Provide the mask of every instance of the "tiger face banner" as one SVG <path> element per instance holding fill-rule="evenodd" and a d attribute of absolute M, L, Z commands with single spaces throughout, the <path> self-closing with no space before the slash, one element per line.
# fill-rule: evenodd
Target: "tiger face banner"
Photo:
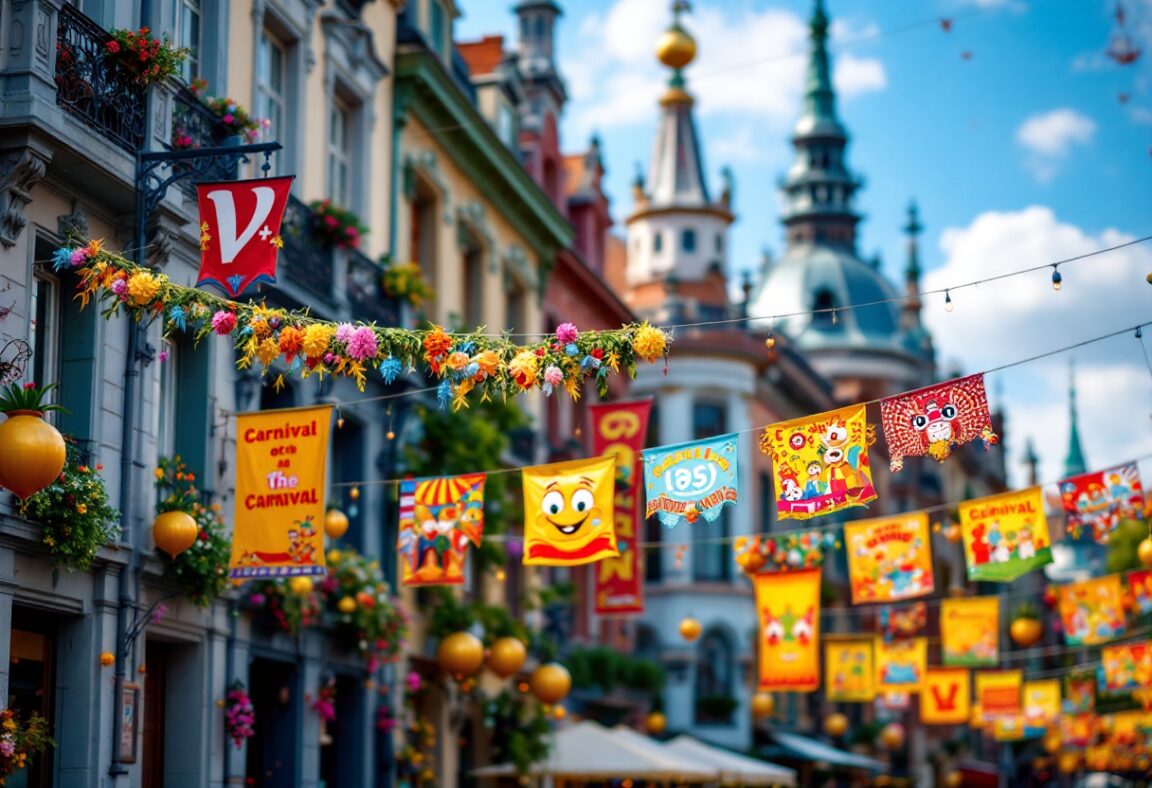
<path fill-rule="evenodd" d="M 1024 738 L 1042 737 L 1048 729 L 1056 724 L 1061 712 L 1061 683 L 1059 679 L 1049 679 L 1023 682 L 1023 698 Z"/>
<path fill-rule="evenodd" d="M 876 644 L 876 690 L 882 693 L 920 693 L 927 667 L 927 638 L 918 637 L 904 640 L 881 641 Z"/>
<path fill-rule="evenodd" d="M 929 456 L 942 463 L 955 449 L 979 438 L 986 449 L 998 442 L 998 436 L 994 433 L 982 373 L 942 383 L 885 399 L 881 401 L 882 426 L 890 455 L 890 468 L 894 473 L 902 470 L 904 456 Z"/>
<path fill-rule="evenodd" d="M 881 518 L 846 524 L 844 530 L 853 604 L 896 601 L 927 595 L 934 591 L 934 582 L 928 517 L 924 512 L 890 518 Z"/>
<path fill-rule="evenodd" d="M 968 723 L 971 717 L 971 687 L 970 670 L 963 668 L 930 668 L 925 672 L 920 697 L 920 720 L 925 725 L 959 725 Z"/>
<path fill-rule="evenodd" d="M 642 497 L 640 483 L 641 451 L 646 437 L 651 400 L 633 402 L 607 403 L 591 405 L 593 454 L 615 456 L 617 480 L 613 511 L 616 538 L 621 555 L 602 559 L 595 567 L 595 612 L 599 615 L 635 615 L 643 612 L 643 560 L 639 508 Z"/>
<path fill-rule="evenodd" d="M 1052 561 L 1051 545 L 1044 510 L 1041 488 L 1037 486 L 1022 491 L 1006 493 L 965 502 L 959 505 L 968 579 L 972 580 L 1009 582 Z"/>
<path fill-rule="evenodd" d="M 411 586 L 458 585 L 464 583 L 464 566 L 469 544 L 479 546 L 483 533 L 485 473 L 438 478 L 410 479 L 401 481 L 397 552 L 400 559 L 402 584 Z"/>
<path fill-rule="evenodd" d="M 523 565 L 570 566 L 584 564 L 619 555 L 613 523 L 616 459 L 611 456 L 531 467 L 522 469 L 525 520 Z"/>
<path fill-rule="evenodd" d="M 315 407 L 263 411 L 237 414 L 236 480 L 234 527 L 229 575 L 234 579 L 320 575 L 326 573 L 323 535 L 324 493 L 332 405 Z"/>
<path fill-rule="evenodd" d="M 810 692 L 818 689 L 820 683 L 819 662 L 820 620 L 820 569 L 757 574 L 753 578 L 759 622 L 759 689 L 776 692 Z"/>
<path fill-rule="evenodd" d="M 1120 575 L 1109 575 L 1059 587 L 1058 592 L 1059 608 L 1066 644 L 1072 646 L 1097 645 L 1123 635 L 1127 627 L 1124 606 L 1123 592 Z"/>
<path fill-rule="evenodd" d="M 975 703 L 981 709 L 982 723 L 986 725 L 1001 717 L 1014 717 L 1023 713 L 1023 679 L 1022 670 L 976 671 L 975 682 Z"/>
<path fill-rule="evenodd" d="M 693 525 L 701 516 L 707 522 L 715 522 L 725 504 L 736 505 L 739 496 L 738 451 L 738 435 L 734 433 L 707 439 L 644 451 L 644 470 L 647 499 L 646 517 L 656 515 L 664 526 L 673 527 L 682 520 Z"/>
<path fill-rule="evenodd" d="M 1146 640 L 1106 647 L 1101 650 L 1101 657 L 1106 689 L 1112 693 L 1129 692 L 1143 688 L 1152 687 L 1152 641 Z"/>
<path fill-rule="evenodd" d="M 944 599 L 941 606 L 940 623 L 942 650 L 941 655 L 942 663 L 947 666 L 966 666 L 970 667 L 995 666 L 998 662 L 1000 615 L 1000 598 L 992 597 Z"/>
<path fill-rule="evenodd" d="M 825 639 L 825 692 L 828 700 L 834 702 L 871 702 L 875 699 L 874 636 L 838 639 Z"/>
<path fill-rule="evenodd" d="M 875 440 L 874 430 L 866 422 L 864 405 L 856 405 L 809 417 L 773 424 L 766 427 L 760 442 L 761 451 L 771 456 L 774 470 L 778 515 L 780 519 L 805 519 L 867 504 L 877 497 L 872 481 L 867 449 Z"/>
<path fill-rule="evenodd" d="M 1138 469 L 1135 463 L 1128 463 L 1111 469 L 1083 474 L 1061 481 L 1059 487 L 1068 531 L 1071 536 L 1078 539 L 1085 534 L 1100 543 L 1107 543 L 1122 519 L 1143 519 L 1144 495 Z"/>

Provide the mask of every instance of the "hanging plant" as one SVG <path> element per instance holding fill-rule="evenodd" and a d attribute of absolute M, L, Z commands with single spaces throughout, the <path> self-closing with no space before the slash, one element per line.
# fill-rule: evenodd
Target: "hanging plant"
<path fill-rule="evenodd" d="M 143 27 L 136 31 L 125 29 L 114 29 L 109 31 L 110 40 L 106 42 L 105 47 L 108 57 L 122 64 L 135 75 L 135 81 L 139 84 L 145 86 L 168 79 L 177 75 L 183 62 L 190 54 L 190 50 L 173 47 L 167 36 L 158 39 L 152 37 L 149 27 Z"/>
<path fill-rule="evenodd" d="M 390 297 L 406 301 L 414 308 L 418 308 L 426 301 L 433 297 L 434 291 L 429 283 L 424 279 L 422 271 L 418 263 L 414 262 L 398 263 L 391 263 L 388 257 L 383 257 L 380 262 L 385 266 L 382 278 L 382 286 L 384 290 Z"/>
<path fill-rule="evenodd" d="M 104 481 L 99 472 L 104 468 L 98 464 L 93 468 L 81 462 L 74 442 L 67 446 L 67 459 L 64 467 L 54 482 L 28 499 L 25 505 L 25 515 L 41 524 L 43 542 L 51 551 L 53 566 L 73 572 L 86 570 L 90 567 L 99 549 L 117 538 L 120 533 L 119 523 L 120 513 L 109 504 Z"/>
<path fill-rule="evenodd" d="M 282 631 L 294 635 L 320 621 L 323 609 L 321 599 L 314 586 L 301 584 L 293 588 L 289 580 L 277 579 L 259 581 L 250 584 L 250 591 L 244 599 L 245 606 L 255 614 L 256 621 L 268 628 Z M 298 577 L 291 580 L 310 580 L 305 577 Z"/>
<path fill-rule="evenodd" d="M 190 514 L 197 527 L 197 534 L 191 546 L 174 557 L 165 556 L 165 573 L 179 583 L 185 596 L 197 606 L 206 607 L 225 590 L 228 584 L 227 570 L 231 552 L 231 546 L 219 504 L 204 505 L 201 494 L 195 486 L 196 475 L 189 471 L 179 456 L 171 458 L 160 458 L 155 472 L 157 489 L 161 499 L 157 506 L 157 514 L 169 510 L 164 507 L 173 506 Z"/>
<path fill-rule="evenodd" d="M 320 242 L 331 248 L 346 249 L 358 249 L 363 235 L 367 234 L 368 229 L 354 212 L 334 204 L 328 199 L 313 201 L 310 205 L 313 215 L 312 229 L 314 237 Z"/>
<path fill-rule="evenodd" d="M 390 588 L 383 575 L 377 561 L 367 559 L 350 548 L 328 551 L 328 574 L 318 585 L 319 593 L 329 621 L 346 644 L 364 657 L 369 672 L 374 671 L 379 664 L 398 660 L 407 632 L 407 616 L 399 601 L 390 596 Z"/>
<path fill-rule="evenodd" d="M 26 767 L 31 757 L 44 752 L 50 747 L 55 747 L 56 743 L 49 735 L 49 725 L 46 719 L 34 713 L 22 724 L 12 709 L 4 709 L 0 714 L 0 784 L 4 784 L 5 778 Z"/>
<path fill-rule="evenodd" d="M 505 690 L 486 702 L 483 708 L 485 727 L 492 731 L 493 762 L 509 761 L 515 764 L 518 774 L 528 774 L 533 764 L 546 760 L 550 752 L 549 738 L 553 727 L 539 704 L 527 693 L 515 693 Z"/>
<path fill-rule="evenodd" d="M 226 695 L 224 703 L 224 719 L 226 732 L 236 748 L 240 749 L 246 740 L 254 735 L 255 713 L 254 707 L 243 682 L 236 680 Z"/>
<path fill-rule="evenodd" d="M 270 119 L 254 117 L 241 105 L 229 97 L 218 97 L 208 94 L 206 80 L 198 78 L 191 81 L 188 87 L 189 92 L 196 97 L 203 106 L 216 116 L 222 128 L 231 134 L 242 136 L 249 143 L 258 141 L 261 131 L 270 127 Z M 177 149 L 199 147 L 183 129 L 174 129 L 172 145 Z"/>
<path fill-rule="evenodd" d="M 43 413 L 63 410 L 62 406 L 44 403 L 44 399 L 55 386 L 38 387 L 34 382 L 21 384 L 11 383 L 0 392 L 0 412 L 6 415 L 5 421 L 0 424 L 0 486 L 10 490 L 23 501 L 50 484 L 60 473 L 66 461 L 65 442 L 57 429 L 43 420 Z"/>

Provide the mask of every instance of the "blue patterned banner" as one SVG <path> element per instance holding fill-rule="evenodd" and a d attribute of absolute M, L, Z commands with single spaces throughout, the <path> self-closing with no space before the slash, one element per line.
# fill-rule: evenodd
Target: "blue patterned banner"
<path fill-rule="evenodd" d="M 682 520 L 692 523 L 702 516 L 709 522 L 717 519 L 724 503 L 737 503 L 738 495 L 737 433 L 643 451 L 644 474 L 647 504 L 646 518 L 656 514 L 664 525 L 672 527 Z"/>

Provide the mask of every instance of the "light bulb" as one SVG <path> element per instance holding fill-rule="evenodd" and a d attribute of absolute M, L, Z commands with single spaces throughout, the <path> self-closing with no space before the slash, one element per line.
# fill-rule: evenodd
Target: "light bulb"
<path fill-rule="evenodd" d="M 391 440 L 395 439 L 395 435 L 394 431 L 390 430 L 386 433 L 386 439 Z"/>
<path fill-rule="evenodd" d="M 1059 271 L 1058 268 L 1054 268 L 1052 276 L 1052 285 L 1054 290 L 1059 291 L 1062 286 L 1062 276 Z"/>
<path fill-rule="evenodd" d="M 776 341 L 773 336 L 769 335 L 765 341 L 765 344 L 768 349 L 773 349 Z"/>
<path fill-rule="evenodd" d="M 953 312 L 954 306 L 950 294 L 950 292 L 946 291 L 945 298 L 945 310 L 948 312 Z"/>
<path fill-rule="evenodd" d="M 838 314 L 836 310 L 833 310 L 831 314 L 831 323 L 835 326 L 838 322 Z"/>

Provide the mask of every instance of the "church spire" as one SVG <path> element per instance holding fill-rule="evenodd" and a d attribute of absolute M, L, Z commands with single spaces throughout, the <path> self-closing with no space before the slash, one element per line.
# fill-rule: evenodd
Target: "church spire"
<path fill-rule="evenodd" d="M 1070 362 L 1069 369 L 1069 413 L 1070 427 L 1068 451 L 1064 463 L 1064 475 L 1067 477 L 1085 473 L 1087 469 L 1079 433 L 1077 412 L 1074 362 Z"/>
<path fill-rule="evenodd" d="M 835 108 L 835 98 L 826 43 L 829 25 L 829 20 L 824 8 L 823 0 L 816 0 L 809 26 L 811 46 L 806 82 L 804 116 L 817 124 L 838 124 Z"/>
<path fill-rule="evenodd" d="M 1039 458 L 1036 454 L 1032 438 L 1028 437 L 1026 441 L 1025 453 L 1021 461 L 1023 465 L 1027 468 L 1027 485 L 1032 486 L 1039 484 Z"/>

